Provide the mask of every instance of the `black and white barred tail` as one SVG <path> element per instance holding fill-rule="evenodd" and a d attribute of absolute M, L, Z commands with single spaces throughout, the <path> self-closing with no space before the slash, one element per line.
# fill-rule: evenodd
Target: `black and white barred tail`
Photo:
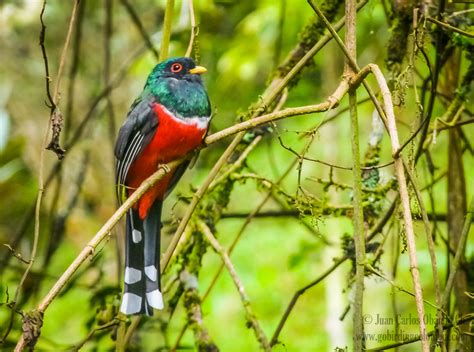
<path fill-rule="evenodd" d="M 126 239 L 125 258 L 124 291 L 120 311 L 125 314 L 142 314 L 153 315 L 152 308 L 159 309 L 163 309 L 163 301 L 160 284 L 160 237 L 162 200 L 155 200 L 154 204 L 149 210 L 147 217 L 143 220 L 140 219 L 136 210 L 130 209 L 126 218 Z"/>

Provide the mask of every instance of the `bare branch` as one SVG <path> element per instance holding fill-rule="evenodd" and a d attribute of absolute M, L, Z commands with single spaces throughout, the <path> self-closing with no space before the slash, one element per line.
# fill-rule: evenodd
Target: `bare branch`
<path fill-rule="evenodd" d="M 228 255 L 213 235 L 208 226 L 204 222 L 200 221 L 198 225 L 201 231 L 214 249 L 220 256 L 230 274 L 235 285 L 238 291 L 244 308 L 246 313 L 246 318 L 260 343 L 261 347 L 266 351 L 271 351 L 270 345 L 251 308 L 250 302 L 246 294 L 243 286 Z"/>

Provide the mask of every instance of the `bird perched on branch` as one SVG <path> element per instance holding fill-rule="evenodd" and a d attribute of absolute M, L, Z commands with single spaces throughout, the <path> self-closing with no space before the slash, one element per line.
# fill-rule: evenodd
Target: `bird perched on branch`
<path fill-rule="evenodd" d="M 211 112 L 209 98 L 200 76 L 206 69 L 195 64 L 191 58 L 172 58 L 158 64 L 150 74 L 141 94 L 133 103 L 125 121 L 120 130 L 115 146 L 117 195 L 120 202 L 133 193 L 143 181 L 155 172 L 159 164 L 164 164 L 182 158 L 200 145 L 208 130 Z M 167 174 L 150 189 L 141 198 L 128 212 L 126 218 L 126 236 L 124 290 L 120 311 L 126 314 L 143 314 L 152 315 L 152 308 L 163 309 L 163 301 L 160 282 L 160 235 L 162 204 L 165 197 L 170 193 L 189 165 L 189 161 L 185 161 L 173 171 Z"/>

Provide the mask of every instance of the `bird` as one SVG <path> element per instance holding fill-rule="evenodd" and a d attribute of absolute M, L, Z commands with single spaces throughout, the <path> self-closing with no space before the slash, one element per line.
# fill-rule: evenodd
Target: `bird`
<path fill-rule="evenodd" d="M 185 57 L 169 58 L 157 64 L 149 75 L 142 92 L 132 104 L 126 118 L 119 131 L 114 150 L 116 161 L 116 186 L 117 196 L 120 204 L 133 193 L 143 181 L 154 173 L 160 165 L 182 158 L 198 148 L 207 134 L 211 117 L 211 106 L 207 91 L 200 75 L 208 71 L 203 66 L 198 66 L 192 58 Z M 153 309 L 163 309 L 164 305 L 160 281 L 160 243 L 161 217 L 163 201 L 173 189 L 191 162 L 185 159 L 175 170 L 168 173 L 143 195 L 133 207 L 129 209 L 126 215 L 124 287 L 120 311 L 127 315 L 136 315 L 140 314 L 153 315 Z"/>

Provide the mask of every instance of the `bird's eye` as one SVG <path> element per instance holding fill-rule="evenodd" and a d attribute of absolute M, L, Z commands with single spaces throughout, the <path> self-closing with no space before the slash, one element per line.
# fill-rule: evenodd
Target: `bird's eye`
<path fill-rule="evenodd" d="M 183 68 L 183 66 L 179 63 L 175 63 L 171 65 L 171 70 L 173 73 L 177 73 L 180 72 Z"/>

